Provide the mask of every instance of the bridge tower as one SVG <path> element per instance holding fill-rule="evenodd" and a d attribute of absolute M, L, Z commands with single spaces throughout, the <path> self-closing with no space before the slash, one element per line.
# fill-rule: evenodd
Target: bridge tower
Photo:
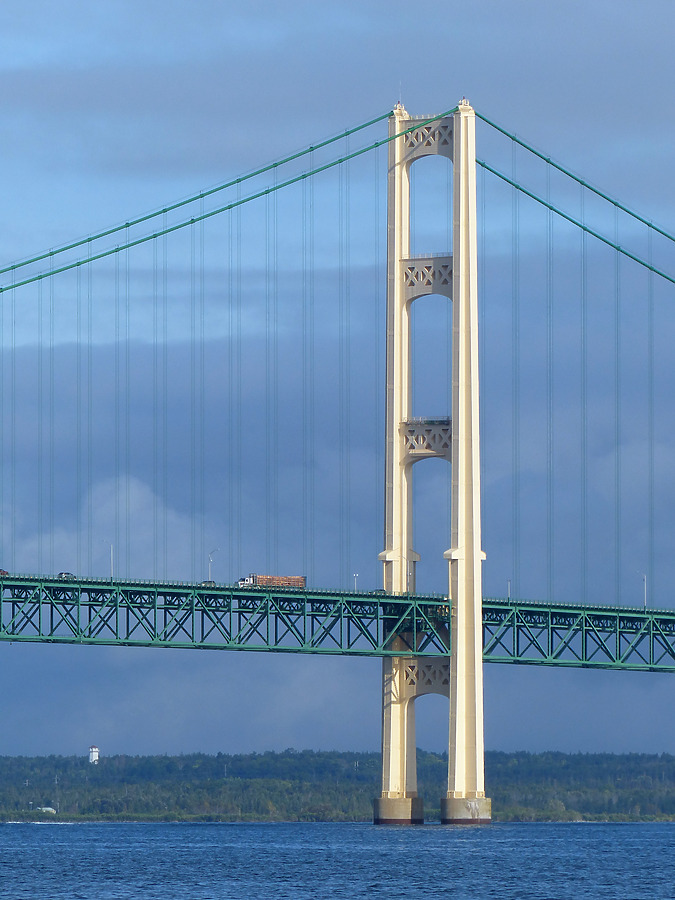
<path fill-rule="evenodd" d="M 399 103 L 389 122 L 390 135 L 402 135 L 389 143 L 388 178 L 388 222 L 385 503 L 385 549 L 381 554 L 384 590 L 392 594 L 415 592 L 415 568 L 420 556 L 412 548 L 412 465 L 423 458 L 446 458 L 452 464 L 451 547 L 444 555 L 449 564 L 449 595 L 451 606 L 451 652 L 449 660 L 400 657 L 383 658 L 382 795 L 374 801 L 374 821 L 379 824 L 416 824 L 424 821 L 423 802 L 417 793 L 414 700 L 425 693 L 440 693 L 450 698 L 448 791 L 441 801 L 441 818 L 444 823 L 483 823 L 491 820 L 491 801 L 485 797 L 483 727 L 481 550 L 477 303 L 475 139 L 475 114 L 465 99 L 452 116 L 430 121 L 411 117 Z M 410 309 L 413 301 L 428 294 L 445 295 L 452 303 L 452 420 L 413 418 L 410 355 Z M 410 256 L 410 168 L 413 162 L 432 153 L 448 157 L 453 163 L 453 255 L 416 257 Z M 396 635 L 393 648 L 410 648 L 413 635 Z"/>

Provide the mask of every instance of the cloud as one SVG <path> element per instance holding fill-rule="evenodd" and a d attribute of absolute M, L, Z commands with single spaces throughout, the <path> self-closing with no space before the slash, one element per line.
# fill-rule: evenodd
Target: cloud
<path fill-rule="evenodd" d="M 315 748 L 373 750 L 378 746 L 380 661 L 233 652 L 207 652 L 3 644 L 0 649 L 6 669 L 21 687 L 23 702 L 18 703 L 6 695 L 1 704 L 7 727 L 2 752 L 15 755 L 84 754 L 93 742 L 106 754 L 122 753 L 247 752 L 307 745 L 309 734 Z"/>

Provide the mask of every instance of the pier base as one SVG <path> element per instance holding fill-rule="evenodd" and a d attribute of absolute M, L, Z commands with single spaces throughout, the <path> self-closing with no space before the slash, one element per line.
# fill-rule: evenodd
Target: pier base
<path fill-rule="evenodd" d="M 420 796 L 414 798 L 377 798 L 373 801 L 374 811 L 374 825 L 424 825 L 424 815 L 423 800 Z"/>
<path fill-rule="evenodd" d="M 441 824 L 459 824 L 478 825 L 491 823 L 491 800 L 487 798 L 449 798 L 445 797 L 440 800 L 440 810 Z"/>

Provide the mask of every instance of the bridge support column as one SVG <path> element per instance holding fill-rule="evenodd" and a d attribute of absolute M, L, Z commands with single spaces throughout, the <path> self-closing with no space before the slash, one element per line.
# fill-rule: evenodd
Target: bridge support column
<path fill-rule="evenodd" d="M 424 824 L 423 800 L 417 795 L 415 726 L 414 711 L 414 694 L 406 680 L 406 663 L 411 662 L 403 657 L 383 658 L 383 706 L 382 739 L 383 769 L 381 797 L 374 800 L 374 824 Z"/>
<path fill-rule="evenodd" d="M 399 103 L 390 120 L 390 136 L 401 135 L 389 143 L 388 194 L 387 315 L 385 490 L 385 548 L 379 556 L 383 563 L 383 587 L 388 594 L 415 592 L 415 571 L 419 556 L 412 548 L 413 529 L 412 486 L 413 463 L 423 458 L 438 457 L 452 462 L 451 547 L 444 556 L 449 560 L 449 596 L 452 606 L 451 651 L 444 691 L 450 695 L 449 771 L 447 795 L 441 801 L 442 822 L 490 822 L 490 800 L 485 797 L 483 749 L 481 546 L 478 380 L 478 335 L 475 146 L 475 114 L 465 100 L 452 116 L 432 121 L 411 117 Z M 413 701 L 420 691 L 407 680 L 425 664 L 423 658 L 397 657 L 383 660 L 382 796 L 374 801 L 375 823 L 414 822 L 423 819 L 422 801 L 417 795 Z M 453 304 L 451 419 L 413 418 L 410 355 L 410 307 L 417 298 L 430 294 L 445 295 Z M 410 257 L 410 167 L 415 160 L 433 154 L 449 157 L 453 164 L 453 255 Z M 417 647 L 417 636 L 391 634 L 392 649 Z"/>
<path fill-rule="evenodd" d="M 383 704 L 382 741 L 383 763 L 382 795 L 374 800 L 374 824 L 424 824 L 423 799 L 418 796 L 417 788 L 414 701 L 422 695 L 432 693 L 449 696 L 450 666 L 446 659 L 418 659 L 406 657 L 391 657 L 383 659 Z M 399 644 L 403 643 L 400 639 L 396 639 Z"/>
<path fill-rule="evenodd" d="M 441 820 L 445 823 L 482 823 L 491 821 L 491 801 L 485 797 L 484 775 L 482 621 L 482 586 L 481 571 L 484 555 L 481 549 L 478 360 L 478 321 L 475 154 L 475 117 L 470 105 L 462 103 L 453 117 L 453 311 L 452 407 L 453 415 L 451 513 L 451 548 L 444 554 L 449 562 L 449 594 L 452 605 L 451 645 L 449 764 L 447 796 L 441 799 Z"/>

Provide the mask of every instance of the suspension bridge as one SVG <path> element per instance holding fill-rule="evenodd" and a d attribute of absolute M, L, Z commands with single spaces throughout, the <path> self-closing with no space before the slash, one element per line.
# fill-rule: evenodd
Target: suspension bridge
<path fill-rule="evenodd" d="M 435 691 L 451 698 L 450 774 L 444 821 L 487 821 L 491 816 L 482 781 L 482 662 L 675 672 L 675 611 L 668 606 L 672 564 L 667 537 L 675 526 L 669 494 L 675 436 L 668 413 L 672 380 L 673 236 L 478 113 L 479 139 L 491 161 L 474 155 L 474 111 L 465 102 L 436 116 L 412 117 L 401 107 L 311 147 L 162 208 L 0 269 L 1 417 L 0 640 L 366 655 L 383 657 L 383 793 L 376 803 L 376 822 L 423 821 L 415 774 L 414 699 Z M 245 571 L 308 574 L 304 589 L 240 586 Z M 227 574 L 214 583 L 209 566 L 214 557 Z"/>

